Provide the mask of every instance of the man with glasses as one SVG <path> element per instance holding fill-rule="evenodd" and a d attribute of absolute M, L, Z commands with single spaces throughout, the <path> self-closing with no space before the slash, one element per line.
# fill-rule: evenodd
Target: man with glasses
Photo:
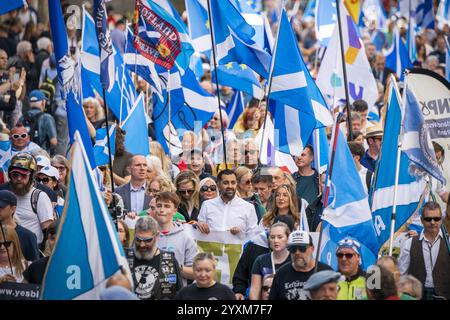
<path fill-rule="evenodd" d="M 381 148 L 381 143 L 383 135 L 383 130 L 380 123 L 369 127 L 368 126 L 365 136 L 368 145 L 368 149 L 360 161 L 360 164 L 369 170 L 369 171 L 374 172 L 375 164 L 377 158 Z"/>
<path fill-rule="evenodd" d="M 450 256 L 443 233 L 441 229 L 442 221 L 442 214 L 441 209 L 438 203 L 431 201 L 426 203 L 422 209 L 421 221 L 424 227 L 419 236 L 415 236 L 405 241 L 402 245 L 398 263 L 400 272 L 403 275 L 409 274 L 420 280 L 424 287 L 424 292 L 423 299 L 428 300 L 444 298 L 450 300 L 450 275 L 449 271 L 450 263 Z"/>
<path fill-rule="evenodd" d="M 361 246 L 359 242 L 349 237 L 346 237 L 338 242 L 336 253 L 338 264 L 338 270 L 346 279 L 338 283 L 340 289 L 338 296 L 338 300 L 360 300 L 366 298 L 365 282 L 364 273 L 360 265 L 360 252 Z"/>
<path fill-rule="evenodd" d="M 12 156 L 20 152 L 25 152 L 30 153 L 37 152 L 41 150 L 40 146 L 30 140 L 30 137 L 28 133 L 26 128 L 21 124 L 17 124 L 16 126 L 12 128 L 10 134 L 11 146 L 11 150 Z"/>
<path fill-rule="evenodd" d="M 288 240 L 288 249 L 291 255 L 291 259 L 292 263 L 286 264 L 279 269 L 275 275 L 269 297 L 270 300 L 307 300 L 308 298 L 307 292 L 304 287 L 305 284 L 308 280 L 315 272 L 316 262 L 313 257 L 314 247 L 311 235 L 307 232 L 298 230 L 291 233 Z M 331 270 L 331 267 L 318 261 L 317 271 L 327 270 Z"/>
<path fill-rule="evenodd" d="M 258 169 L 260 169 L 261 165 L 259 161 L 259 150 L 254 140 L 252 139 L 248 139 L 250 140 L 245 141 L 244 148 L 244 165 L 255 173 Z"/>
<path fill-rule="evenodd" d="M 159 231 L 158 224 L 154 218 L 148 216 L 139 218 L 135 226 L 134 249 L 135 257 L 133 263 L 130 267 L 134 283 L 135 293 L 140 300 L 161 300 L 174 299 L 176 294 L 183 286 L 180 269 L 174 253 L 161 250 L 158 247 Z"/>

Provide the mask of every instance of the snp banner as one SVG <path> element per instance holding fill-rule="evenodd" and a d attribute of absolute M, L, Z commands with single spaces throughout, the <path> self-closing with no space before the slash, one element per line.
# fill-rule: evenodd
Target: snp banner
<path fill-rule="evenodd" d="M 423 69 L 412 69 L 407 78 L 408 85 L 412 90 L 416 96 L 421 106 L 422 112 L 429 129 L 430 134 L 432 141 L 439 144 L 444 150 L 443 158 L 444 162 L 440 164 L 442 170 L 447 181 L 446 189 L 450 191 L 450 101 L 450 83 L 439 75 L 431 71 Z"/>
<path fill-rule="evenodd" d="M 22 283 L 5 282 L 5 283 L 0 284 L 0 300 L 38 300 L 39 294 L 39 286 L 34 284 Z"/>

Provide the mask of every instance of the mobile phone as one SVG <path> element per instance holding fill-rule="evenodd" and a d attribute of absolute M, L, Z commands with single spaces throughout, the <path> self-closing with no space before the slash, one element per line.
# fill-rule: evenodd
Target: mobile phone
<path fill-rule="evenodd" d="M 19 81 L 20 77 L 20 72 L 16 72 L 13 77 L 13 82 L 15 82 Z"/>

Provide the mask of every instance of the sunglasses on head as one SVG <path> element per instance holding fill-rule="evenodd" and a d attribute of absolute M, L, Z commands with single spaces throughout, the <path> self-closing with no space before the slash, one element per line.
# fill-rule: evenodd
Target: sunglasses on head
<path fill-rule="evenodd" d="M 13 241 L 2 241 L 4 242 L 0 242 L 0 249 L 3 245 L 5 248 L 6 249 L 7 249 L 11 246 L 12 242 Z"/>
<path fill-rule="evenodd" d="M 205 185 L 201 187 L 200 191 L 203 192 L 212 191 L 216 191 L 217 189 L 218 188 L 214 185 L 208 186 Z"/>
<path fill-rule="evenodd" d="M 308 248 L 308 246 L 291 246 L 293 247 L 288 247 L 288 251 L 292 254 L 297 253 L 295 252 L 300 251 L 302 253 L 306 252 Z"/>
<path fill-rule="evenodd" d="M 423 217 L 423 220 L 427 222 L 431 222 L 433 220 L 435 222 L 439 222 L 441 219 L 441 217 Z"/>
<path fill-rule="evenodd" d="M 18 139 L 20 138 L 24 139 L 29 135 L 26 133 L 22 133 L 24 134 L 12 134 L 12 138 L 14 139 Z"/>
<path fill-rule="evenodd" d="M 195 190 L 194 189 L 191 189 L 187 190 L 178 190 L 179 193 L 184 194 L 190 195 L 194 193 Z"/>
<path fill-rule="evenodd" d="M 152 242 L 155 237 L 143 238 L 141 238 L 137 236 L 135 236 L 135 242 L 138 243 L 145 242 L 143 243 L 148 244 Z"/>
<path fill-rule="evenodd" d="M 40 183 L 44 183 L 44 184 L 48 183 L 51 179 L 47 177 L 43 177 L 45 178 L 36 178 L 36 181 Z"/>
<path fill-rule="evenodd" d="M 343 259 L 344 256 L 347 260 L 352 259 L 355 254 L 351 253 L 336 253 L 337 258 L 339 259 Z"/>

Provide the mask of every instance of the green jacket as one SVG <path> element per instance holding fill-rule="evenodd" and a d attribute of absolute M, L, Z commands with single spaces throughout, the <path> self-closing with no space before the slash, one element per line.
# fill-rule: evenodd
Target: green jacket
<path fill-rule="evenodd" d="M 365 281 L 364 274 L 361 268 L 359 268 L 358 273 L 354 276 L 349 279 L 347 279 L 338 283 L 339 289 L 338 300 L 362 300 L 367 298 Z"/>

